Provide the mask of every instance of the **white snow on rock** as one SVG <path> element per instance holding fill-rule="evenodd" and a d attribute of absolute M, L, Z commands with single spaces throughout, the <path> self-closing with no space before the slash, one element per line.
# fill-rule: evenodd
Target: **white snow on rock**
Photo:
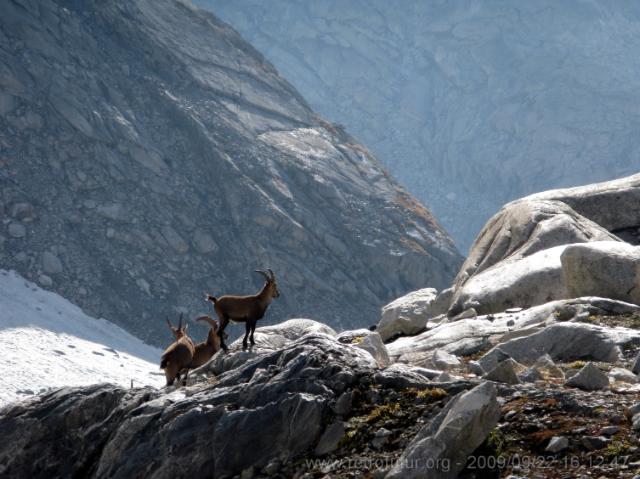
<path fill-rule="evenodd" d="M 164 375 L 159 368 L 159 361 L 162 351 L 146 344 L 114 324 L 102 319 L 96 319 L 87 315 L 78 307 L 55 293 L 43 290 L 14 272 L 0 270 L 0 350 L 3 354 L 3 377 L 0 383 L 0 406 L 56 387 L 85 385 L 103 382 L 108 382 L 130 387 L 132 379 L 134 386 L 152 385 L 157 387 L 164 385 Z"/>

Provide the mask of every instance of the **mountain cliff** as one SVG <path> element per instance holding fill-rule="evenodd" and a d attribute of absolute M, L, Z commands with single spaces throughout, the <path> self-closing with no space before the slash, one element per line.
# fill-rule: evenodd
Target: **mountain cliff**
<path fill-rule="evenodd" d="M 381 304 L 403 292 L 425 285 L 443 286 L 452 279 L 462 259 L 449 238 L 428 211 L 391 178 L 368 151 L 343 130 L 317 116 L 295 89 L 253 48 L 230 27 L 186 1 L 113 1 L 4 1 L 0 18 L 0 208 L 3 220 L 0 236 L 0 264 L 72 300 L 93 316 L 108 318 L 146 340 L 157 343 L 169 340 L 163 317 L 207 311 L 202 294 L 252 294 L 261 284 L 253 269 L 270 267 L 275 271 L 283 295 L 269 309 L 268 320 L 311 315 L 338 327 L 372 324 Z"/>
<path fill-rule="evenodd" d="M 553 1 L 513 2 L 507 0 L 419 1 L 388 2 L 383 0 L 322 1 L 196 0 L 233 25 L 295 85 L 315 109 L 332 120 L 343 124 L 368 146 L 399 180 L 432 210 L 465 252 L 486 220 L 506 202 L 537 191 L 612 179 L 637 172 L 639 145 L 636 132 L 640 124 L 638 58 L 635 52 L 640 48 L 640 6 L 634 2 Z"/>

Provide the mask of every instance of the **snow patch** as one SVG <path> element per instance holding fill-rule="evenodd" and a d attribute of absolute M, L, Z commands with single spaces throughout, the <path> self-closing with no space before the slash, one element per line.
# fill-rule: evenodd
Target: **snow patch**
<path fill-rule="evenodd" d="M 0 405 L 54 388 L 66 386 L 78 386 L 106 382 L 117 384 L 126 387 L 147 385 L 159 387 L 164 384 L 164 374 L 159 368 L 159 361 L 162 351 L 147 344 L 110 322 L 88 316 L 78 307 L 55 293 L 43 290 L 14 272 L 0 270 L 0 351 L 4 352 L 3 380 L 0 384 Z"/>

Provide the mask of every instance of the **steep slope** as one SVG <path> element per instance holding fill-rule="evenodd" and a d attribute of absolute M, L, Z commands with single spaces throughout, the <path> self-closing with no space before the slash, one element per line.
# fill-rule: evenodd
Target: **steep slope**
<path fill-rule="evenodd" d="M 0 349 L 3 353 L 3 379 L 0 385 L 0 405 L 54 388 L 65 386 L 78 386 L 107 382 L 126 387 L 147 385 L 162 386 L 165 381 L 163 372 L 158 369 L 159 358 L 162 352 L 144 343 L 117 326 L 105 320 L 88 317 L 80 308 L 54 293 L 43 290 L 33 283 L 27 281 L 15 272 L 0 270 Z"/>
<path fill-rule="evenodd" d="M 401 5 L 383 0 L 324 0 L 311 2 L 304 0 L 236 0 L 195 0 L 230 23 L 269 58 L 323 116 L 347 125 L 416 196 L 429 206 L 465 252 L 486 220 L 506 202 L 540 190 L 605 180 L 636 173 L 640 144 L 636 133 L 640 124 L 638 58 L 635 52 L 640 48 L 640 6 L 635 2 L 552 1 L 516 2 L 505 0 L 470 0 L 447 2 L 402 1 Z"/>
<path fill-rule="evenodd" d="M 105 317 L 157 345 L 169 340 L 163 317 L 182 310 L 190 315 L 205 311 L 202 292 L 251 294 L 261 285 L 253 269 L 271 267 L 278 278 L 282 295 L 268 311 L 268 321 L 294 316 L 313 316 L 338 327 L 372 324 L 382 303 L 404 292 L 426 285 L 441 287 L 453 278 L 461 259 L 450 239 L 427 211 L 391 178 L 368 151 L 342 130 L 322 120 L 264 58 L 227 25 L 185 1 L 24 1 L 4 2 L 0 19 L 0 209 L 3 219 L 0 247 L 0 263 L 72 300 L 93 316 Z"/>

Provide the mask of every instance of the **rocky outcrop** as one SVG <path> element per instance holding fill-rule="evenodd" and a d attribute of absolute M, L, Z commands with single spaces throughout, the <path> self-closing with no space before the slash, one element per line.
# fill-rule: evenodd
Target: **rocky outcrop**
<path fill-rule="evenodd" d="M 0 210 L 3 216 L 0 244 L 1 264 L 69 298 L 93 316 L 108 318 L 151 343 L 167 342 L 163 317 L 183 312 L 192 315 L 208 312 L 202 298 L 203 289 L 213 294 L 253 294 L 261 285 L 254 269 L 269 267 L 275 271 L 283 296 L 270 307 L 265 322 L 303 316 L 318 318 L 340 329 L 368 326 L 384 303 L 428 283 L 441 288 L 448 284 L 462 261 L 448 236 L 429 213 L 388 175 L 373 156 L 349 134 L 319 117 L 265 58 L 218 18 L 183 1 L 121 0 L 111 2 L 47 0 L 4 2 L 0 19 Z"/>
<path fill-rule="evenodd" d="M 361 138 L 409 189 L 427 203 L 466 252 L 483 223 L 505 203 L 536 191 L 611 179 L 637 172 L 637 135 L 640 113 L 628 106 L 637 103 L 640 81 L 628 68 L 640 46 L 636 30 L 640 12 L 624 2 L 570 4 L 548 0 L 515 4 L 507 0 L 444 2 L 403 1 L 401 7 L 384 0 L 326 0 L 320 3 L 297 0 L 273 4 L 257 0 L 195 0 L 229 22 L 266 55 L 305 96 L 318 111 L 343 124 Z M 603 225 L 580 208 L 575 210 Z M 611 218 L 626 216 L 615 212 Z M 632 40 L 620 43 L 621 36 Z"/>
<path fill-rule="evenodd" d="M 513 306 L 525 307 L 568 297 L 561 268 L 560 256 L 566 245 L 596 241 L 620 241 L 603 227 L 584 217 L 562 202 L 547 200 L 533 200 L 527 198 L 507 204 L 502 210 L 489 220 L 476 239 L 453 284 L 454 294 L 448 315 L 454 316 L 472 306 L 480 312 L 497 312 Z"/>
<path fill-rule="evenodd" d="M 640 297 L 636 294 L 635 249 L 627 243 L 640 244 L 640 213 L 636 204 L 640 193 L 640 174 L 618 180 L 563 190 L 553 190 L 529 196 L 507 204 L 487 222 L 472 246 L 469 254 L 451 286 L 451 298 L 447 314 L 451 317 L 455 317 L 472 308 L 478 314 L 498 312 L 511 307 L 528 307 L 553 300 L 593 295 L 611 298 L 633 303 L 640 303 Z"/>
<path fill-rule="evenodd" d="M 262 354 L 271 353 L 279 350 L 308 334 L 322 334 L 334 337 L 336 333 L 332 328 L 322 323 L 308 319 L 291 319 L 275 325 L 257 328 L 254 335 L 255 345 L 248 350 L 242 350 L 242 337 L 233 342 L 229 347 L 229 354 L 216 354 L 212 360 L 194 372 L 196 376 L 201 374 L 205 377 L 212 375 L 217 376 L 225 372 L 238 367 L 248 361 L 257 357 Z"/>

